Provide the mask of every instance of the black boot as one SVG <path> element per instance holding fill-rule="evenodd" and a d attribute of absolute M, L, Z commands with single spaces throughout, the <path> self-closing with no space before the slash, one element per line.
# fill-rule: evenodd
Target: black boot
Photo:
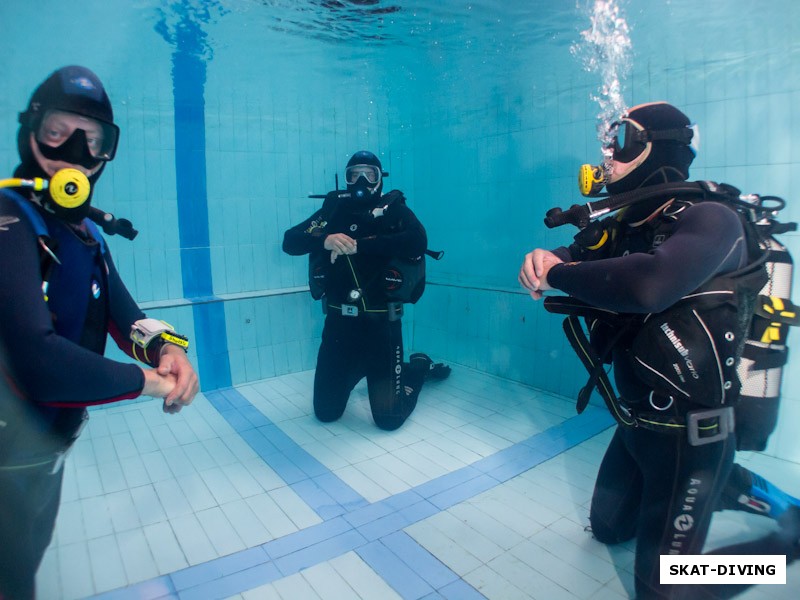
<path fill-rule="evenodd" d="M 451 368 L 443 363 L 434 363 L 428 355 L 423 353 L 412 353 L 409 358 L 410 365 L 418 365 L 425 371 L 425 380 L 432 380 L 437 381 L 446 379 L 451 374 Z"/>

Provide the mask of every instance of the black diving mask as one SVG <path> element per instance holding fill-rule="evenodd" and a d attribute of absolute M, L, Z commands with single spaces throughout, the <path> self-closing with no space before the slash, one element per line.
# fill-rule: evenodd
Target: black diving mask
<path fill-rule="evenodd" d="M 119 136 L 119 129 L 116 125 L 75 113 L 53 109 L 41 115 L 24 113 L 20 115 L 20 122 L 35 132 L 36 140 L 43 156 L 48 159 L 80 165 L 88 169 L 96 167 L 99 162 L 112 161 L 115 155 Z"/>
<path fill-rule="evenodd" d="M 683 127 L 671 129 L 653 130 L 646 129 L 640 124 L 630 118 L 624 118 L 612 124 L 609 129 L 613 136 L 609 149 L 613 160 L 624 163 L 629 163 L 640 155 L 650 142 L 663 140 L 676 141 L 691 147 L 695 131 L 693 127 Z"/>

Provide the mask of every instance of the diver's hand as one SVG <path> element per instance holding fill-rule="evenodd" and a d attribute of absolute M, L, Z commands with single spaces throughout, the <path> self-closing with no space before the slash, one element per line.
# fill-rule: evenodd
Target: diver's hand
<path fill-rule="evenodd" d="M 540 299 L 543 295 L 544 291 L 552 289 L 547 280 L 547 274 L 554 265 L 564 262 L 550 251 L 537 248 L 526 255 L 522 264 L 519 274 L 518 279 L 521 285 L 529 291 L 532 298 L 536 300 Z"/>
<path fill-rule="evenodd" d="M 141 395 L 150 396 L 156 398 L 166 398 L 172 392 L 176 385 L 177 379 L 174 375 L 170 374 L 162 375 L 155 369 L 148 369 L 142 368 L 145 379 L 145 383 Z"/>
<path fill-rule="evenodd" d="M 340 254 L 353 254 L 356 250 L 356 241 L 343 233 L 336 233 L 327 236 L 324 242 L 324 249 L 332 251 L 336 251 Z"/>
<path fill-rule="evenodd" d="M 161 350 L 161 355 L 157 371 L 161 376 L 174 375 L 176 380 L 174 388 L 165 398 L 165 406 L 169 407 L 173 405 L 185 406 L 190 404 L 199 390 L 199 380 L 183 349 L 173 344 L 165 344 Z"/>
<path fill-rule="evenodd" d="M 334 263 L 338 256 L 342 255 L 357 254 L 357 241 L 342 233 L 327 235 L 324 243 L 324 248 L 331 251 L 331 263 Z"/>

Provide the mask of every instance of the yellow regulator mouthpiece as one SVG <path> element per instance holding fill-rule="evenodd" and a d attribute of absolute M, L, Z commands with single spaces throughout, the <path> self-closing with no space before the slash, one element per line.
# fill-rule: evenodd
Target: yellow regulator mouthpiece
<path fill-rule="evenodd" d="M 602 166 L 593 166 L 589 164 L 585 164 L 580 167 L 578 179 L 579 189 L 583 196 L 594 196 L 600 193 L 606 182 L 605 172 Z"/>
<path fill-rule="evenodd" d="M 90 191 L 90 184 L 88 178 L 79 170 L 72 168 L 58 170 L 50 179 L 49 188 L 51 198 L 61 207 L 69 209 L 79 207 L 88 199 Z"/>

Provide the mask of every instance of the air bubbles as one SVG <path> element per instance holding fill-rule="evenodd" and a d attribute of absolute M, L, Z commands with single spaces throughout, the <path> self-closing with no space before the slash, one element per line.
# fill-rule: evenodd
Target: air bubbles
<path fill-rule="evenodd" d="M 604 147 L 611 141 L 610 124 L 625 114 L 627 107 L 623 97 L 623 82 L 630 72 L 632 65 L 632 46 L 629 27 L 623 13 L 616 0 L 595 0 L 590 8 L 590 27 L 580 33 L 582 39 L 571 47 L 572 54 L 582 62 L 585 71 L 600 74 L 601 82 L 597 89 L 597 94 L 591 97 L 600 107 L 597 122 L 598 137 Z"/>

